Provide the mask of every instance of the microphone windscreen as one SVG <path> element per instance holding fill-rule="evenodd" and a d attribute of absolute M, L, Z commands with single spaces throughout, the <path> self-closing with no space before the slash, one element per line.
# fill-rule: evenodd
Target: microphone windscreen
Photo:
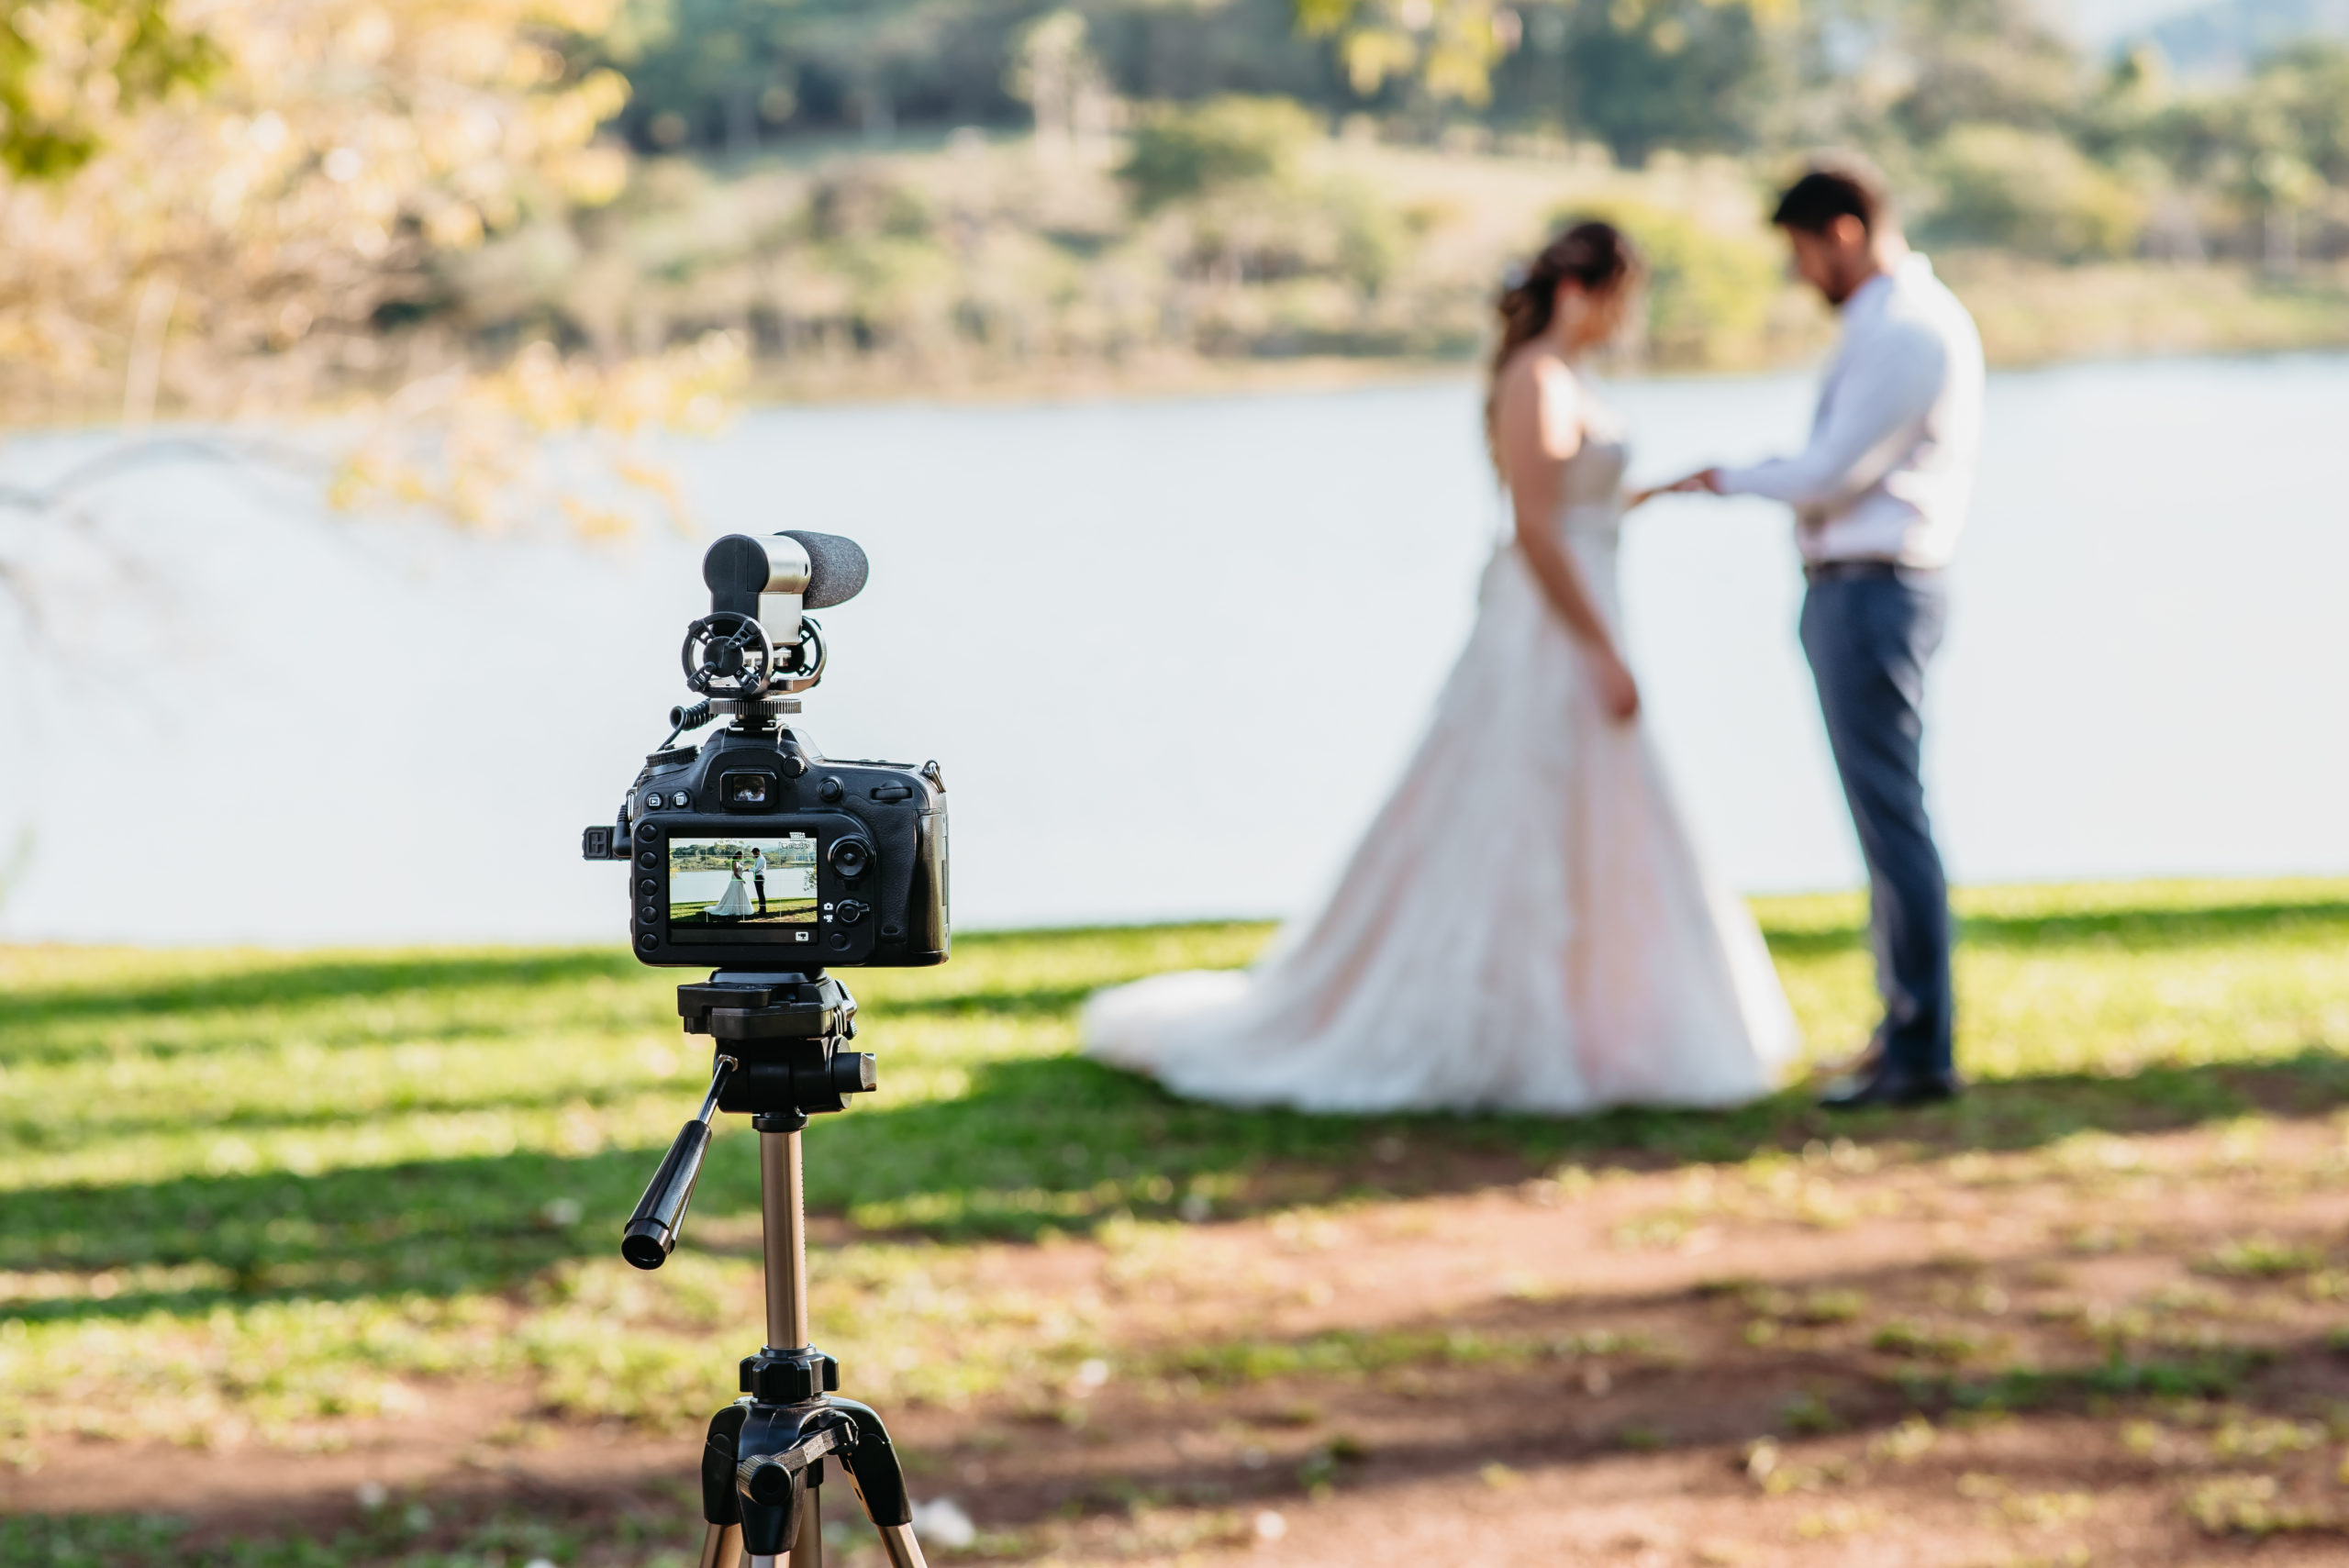
<path fill-rule="evenodd" d="M 860 546 L 843 536 L 805 531 L 785 530 L 785 536 L 796 540 L 806 551 L 810 561 L 810 579 L 803 598 L 804 608 L 816 609 L 840 605 L 854 597 L 866 584 L 870 569 L 867 557 Z"/>

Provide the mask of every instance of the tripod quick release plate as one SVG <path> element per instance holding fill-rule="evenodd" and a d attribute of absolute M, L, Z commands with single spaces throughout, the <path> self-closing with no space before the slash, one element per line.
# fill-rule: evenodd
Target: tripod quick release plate
<path fill-rule="evenodd" d="M 874 1057 L 841 1048 L 854 1037 L 856 1003 L 843 984 L 824 972 L 753 973 L 720 971 L 708 983 L 678 986 L 678 1008 L 686 1033 L 710 1036 L 719 1052 L 736 1059 L 740 1066 L 723 1082 L 718 1104 L 718 1110 L 786 1118 L 842 1110 L 848 1095 L 874 1091 L 877 1083 Z"/>

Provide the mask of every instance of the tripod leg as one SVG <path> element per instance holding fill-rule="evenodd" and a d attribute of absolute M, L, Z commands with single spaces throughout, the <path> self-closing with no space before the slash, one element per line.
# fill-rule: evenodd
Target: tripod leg
<path fill-rule="evenodd" d="M 698 1568 L 740 1568 L 744 1551 L 739 1498 L 736 1492 L 735 1473 L 740 1436 L 750 1410 L 746 1405 L 739 1402 L 719 1411 L 711 1420 L 701 1462 L 701 1482 L 707 1529 Z"/>
<path fill-rule="evenodd" d="M 900 1463 L 883 1420 L 868 1405 L 834 1396 L 827 1402 L 853 1418 L 854 1443 L 838 1454 L 862 1505 L 876 1529 L 892 1568 L 926 1568 L 925 1559 L 912 1528 L 910 1500 Z"/>
<path fill-rule="evenodd" d="M 740 1568 L 742 1553 L 740 1525 L 708 1523 L 698 1563 L 700 1568 Z"/>
<path fill-rule="evenodd" d="M 810 1466 L 809 1484 L 805 1495 L 805 1504 L 796 1541 L 787 1556 L 788 1568 L 823 1568 L 823 1540 L 820 1500 L 821 1493 L 818 1481 L 821 1466 Z"/>
<path fill-rule="evenodd" d="M 910 1524 L 876 1526 L 890 1568 L 928 1568 L 924 1557 Z"/>

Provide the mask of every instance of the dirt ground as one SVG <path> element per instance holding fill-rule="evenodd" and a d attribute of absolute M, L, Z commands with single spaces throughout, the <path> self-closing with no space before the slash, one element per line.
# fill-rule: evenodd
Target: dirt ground
<path fill-rule="evenodd" d="M 1777 1565 L 2305 1564 L 2349 1562 L 2349 1340 L 2342 1337 L 2349 1167 L 2337 1121 L 2280 1121 L 2127 1138 L 2098 1137 L 2027 1153 L 1903 1157 L 1842 1142 L 1744 1166 L 1561 1172 L 1439 1195 L 1167 1229 L 1140 1243 L 1072 1240 L 977 1249 L 980 1275 L 1048 1297 L 1101 1304 L 1117 1329 L 1112 1357 L 982 1405 L 886 1410 L 922 1499 L 951 1496 L 980 1529 L 962 1556 L 1135 1563 Z M 190 1451 L 160 1434 L 57 1445 L 34 1472 L 0 1471 L 0 1511 L 163 1511 L 194 1517 L 199 1541 L 330 1529 L 356 1517 L 371 1483 L 458 1519 L 513 1507 L 588 1520 L 676 1512 L 689 1536 L 696 1440 L 537 1422 L 519 1387 L 439 1387 L 401 1416 L 351 1425 L 340 1452 Z M 484 1434 L 520 1423 L 529 1440 L 492 1444 Z"/>

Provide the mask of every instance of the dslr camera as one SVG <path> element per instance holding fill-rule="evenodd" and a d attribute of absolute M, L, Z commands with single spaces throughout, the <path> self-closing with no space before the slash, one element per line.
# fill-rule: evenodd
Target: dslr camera
<path fill-rule="evenodd" d="M 847 602 L 864 586 L 869 567 L 862 549 L 841 536 L 792 530 L 765 536 L 730 535 L 713 543 L 703 561 L 711 610 L 687 628 L 680 657 L 693 701 L 671 709 L 671 736 L 647 758 L 611 825 L 584 830 L 584 858 L 628 862 L 632 949 L 643 963 L 768 973 L 836 966 L 927 966 L 945 962 L 950 947 L 946 802 L 939 764 L 827 759 L 794 725 L 802 694 L 820 681 L 827 657 L 820 627 L 805 612 Z M 723 719 L 727 726 L 697 744 L 679 744 L 680 738 Z"/>
<path fill-rule="evenodd" d="M 826 966 L 923 966 L 944 962 L 950 946 L 945 795 L 938 765 L 827 759 L 791 722 L 827 662 L 821 629 L 805 612 L 848 601 L 865 585 L 868 562 L 853 541 L 818 532 L 722 538 L 705 555 L 711 611 L 686 629 L 682 671 L 696 699 L 671 710 L 672 733 L 646 760 L 612 823 L 584 829 L 585 858 L 627 862 L 632 949 L 645 964 L 713 968 L 707 979 L 676 987 L 685 1032 L 711 1039 L 711 1080 L 698 1113 L 682 1128 L 622 1232 L 621 1254 L 639 1269 L 658 1269 L 674 1251 L 720 1110 L 749 1114 L 758 1133 L 766 1329 L 763 1348 L 738 1363 L 740 1397 L 712 1418 L 701 1458 L 704 1568 L 779 1562 L 820 1568 L 824 1550 L 819 1493 L 827 1468 L 844 1473 L 875 1528 L 891 1568 L 925 1568 L 901 1467 L 878 1412 L 838 1395 L 840 1363 L 809 1341 L 802 1135 L 810 1119 L 876 1087 L 875 1057 L 846 1047 L 856 1036 L 855 1000 Z M 696 746 L 677 741 L 722 719 L 726 725 Z"/>

